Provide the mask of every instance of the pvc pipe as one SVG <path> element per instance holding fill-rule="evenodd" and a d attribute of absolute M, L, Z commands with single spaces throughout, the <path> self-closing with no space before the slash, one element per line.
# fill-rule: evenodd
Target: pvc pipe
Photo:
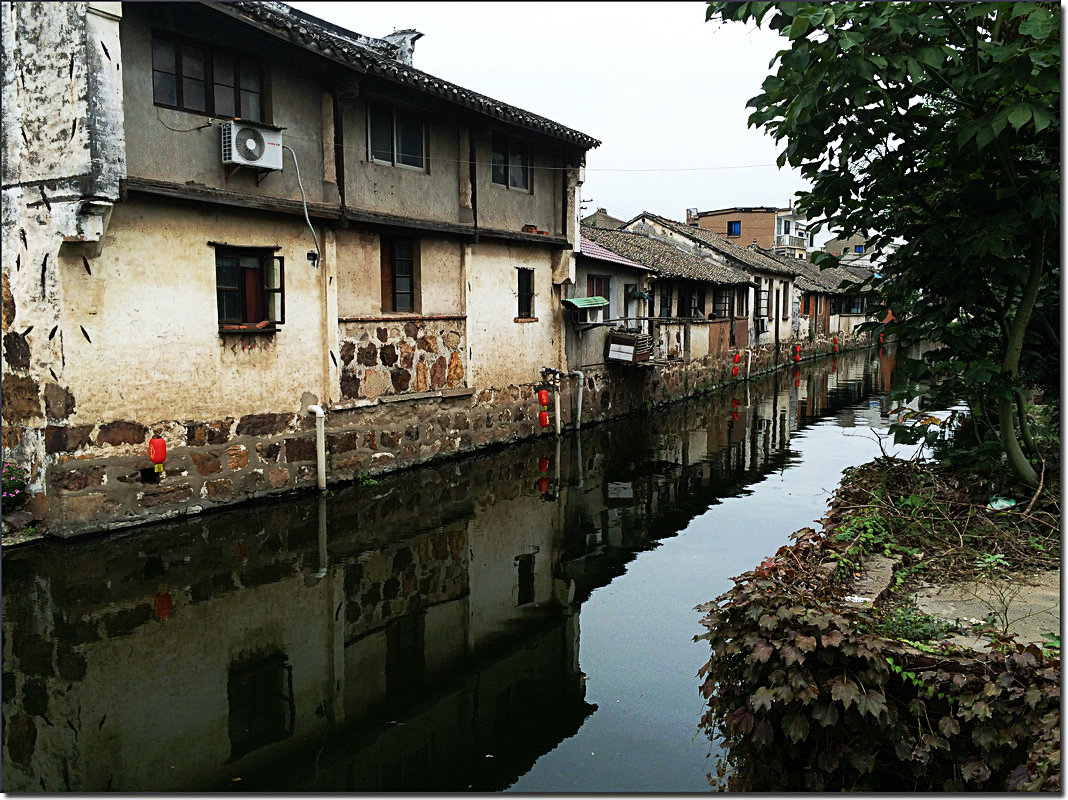
<path fill-rule="evenodd" d="M 582 407 L 584 384 L 584 372 L 577 370 L 575 370 L 569 373 L 569 376 L 578 376 L 579 382 L 577 400 L 577 416 L 575 422 L 575 430 L 580 430 L 581 426 Z"/>
<path fill-rule="evenodd" d="M 747 363 L 747 373 L 746 377 L 748 381 L 750 377 L 752 357 L 753 354 L 751 348 L 746 348 L 746 352 L 748 356 Z"/>
<path fill-rule="evenodd" d="M 318 488 L 323 491 L 326 487 L 326 465 L 325 442 L 325 413 L 322 407 L 318 405 L 309 405 L 307 409 L 309 413 L 314 413 L 316 417 L 316 445 Z"/>
<path fill-rule="evenodd" d="M 561 388 L 560 375 L 558 371 L 555 377 L 555 384 L 556 390 L 554 392 L 555 430 L 558 437 L 561 433 L 560 404 L 560 392 Z"/>

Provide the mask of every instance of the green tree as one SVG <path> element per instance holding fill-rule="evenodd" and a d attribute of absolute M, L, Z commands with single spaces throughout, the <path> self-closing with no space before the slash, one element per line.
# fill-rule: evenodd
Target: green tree
<path fill-rule="evenodd" d="M 884 327 L 907 343 L 925 341 L 943 345 L 909 367 L 911 381 L 937 384 L 942 397 L 966 397 L 977 414 L 996 425 L 997 440 L 1017 478 L 1035 487 L 1037 454 L 1024 410 L 1024 381 L 1057 392 L 1059 359 L 1060 12 L 1057 5 L 1035 3 L 711 2 L 706 18 L 767 24 L 790 42 L 774 59 L 760 94 L 750 100 L 750 126 L 762 127 L 784 146 L 777 163 L 797 167 L 813 186 L 799 195 L 798 207 L 836 232 L 869 234 L 869 251 L 887 256 L 879 275 L 861 288 L 881 317 L 891 308 L 897 320 Z M 831 265 L 831 255 L 813 259 Z M 890 255 L 886 245 L 902 244 Z"/>

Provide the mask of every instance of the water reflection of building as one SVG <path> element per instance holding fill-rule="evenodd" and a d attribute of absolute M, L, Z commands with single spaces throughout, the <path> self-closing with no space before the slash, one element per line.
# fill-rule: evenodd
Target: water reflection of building
<path fill-rule="evenodd" d="M 786 371 L 754 385 L 613 424 L 595 426 L 554 446 L 543 440 L 405 473 L 327 499 L 313 498 L 225 512 L 98 541 L 38 545 L 5 553 L 3 609 L 4 788 L 8 791 L 164 791 L 230 789 L 295 791 L 494 790 L 506 788 L 543 754 L 574 733 L 595 707 L 587 704 L 579 660 L 579 611 L 589 593 L 623 571 L 634 553 L 676 533 L 705 509 L 789 463 L 796 431 L 856 400 L 879 366 L 861 355 L 838 361 L 839 390 L 829 364 L 806 364 L 796 380 Z"/>

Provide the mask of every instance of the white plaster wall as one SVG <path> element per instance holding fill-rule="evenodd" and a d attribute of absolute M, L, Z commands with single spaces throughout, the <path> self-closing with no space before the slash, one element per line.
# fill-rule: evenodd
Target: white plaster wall
<path fill-rule="evenodd" d="M 381 234 L 368 228 L 337 230 L 338 311 L 341 317 L 392 316 L 382 310 L 381 271 Z M 420 299 L 420 313 L 428 315 L 442 314 L 459 315 L 464 313 L 464 301 L 461 259 L 462 244 L 456 240 L 416 236 L 419 255 L 419 274 L 417 289 Z"/>
<path fill-rule="evenodd" d="M 80 257 L 61 259 L 64 307 L 59 328 L 52 342 L 58 378 L 76 397 L 76 409 L 71 424 L 126 418 L 147 423 L 168 419 L 210 419 L 254 413 L 300 410 L 303 391 L 325 396 L 323 283 L 321 274 L 304 258 L 312 243 L 303 219 L 247 215 L 235 210 L 132 201 L 117 205 L 101 256 L 92 260 L 92 275 L 86 273 Z M 221 337 L 218 328 L 214 249 L 208 240 L 248 246 L 280 246 L 279 254 L 285 258 L 286 322 L 275 335 Z"/>
<path fill-rule="evenodd" d="M 469 385 L 477 387 L 501 387 L 540 380 L 540 370 L 542 366 L 561 367 L 557 344 L 557 330 L 562 335 L 562 313 L 551 282 L 551 261 L 549 249 L 530 246 L 483 243 L 470 247 L 468 259 L 468 341 L 470 348 Z M 518 309 L 518 284 L 517 267 L 534 269 L 534 312 L 537 322 L 514 322 Z"/>

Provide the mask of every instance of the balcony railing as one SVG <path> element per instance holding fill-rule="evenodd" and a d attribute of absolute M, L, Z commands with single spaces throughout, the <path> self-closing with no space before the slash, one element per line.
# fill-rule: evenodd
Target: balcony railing
<path fill-rule="evenodd" d="M 785 234 L 778 234 L 776 237 L 776 246 L 780 246 L 797 247 L 802 248 L 806 247 L 806 238 L 801 236 L 797 236 Z"/>

